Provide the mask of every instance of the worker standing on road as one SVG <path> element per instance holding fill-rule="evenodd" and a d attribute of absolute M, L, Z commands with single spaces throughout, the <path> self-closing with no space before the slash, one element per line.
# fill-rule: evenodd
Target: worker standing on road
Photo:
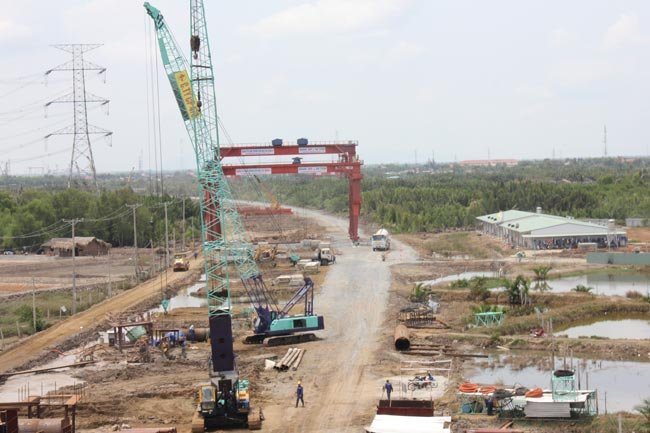
<path fill-rule="evenodd" d="M 393 387 L 389 380 L 387 379 L 385 384 L 384 384 L 383 388 L 386 392 L 388 401 L 390 402 L 391 398 L 391 394 L 393 390 Z"/>
<path fill-rule="evenodd" d="M 300 381 L 299 380 L 298 385 L 296 391 L 296 403 L 295 407 L 297 408 L 298 406 L 298 402 L 300 402 L 302 403 L 302 407 L 304 407 L 304 398 L 303 400 L 304 395 L 304 391 Z"/>

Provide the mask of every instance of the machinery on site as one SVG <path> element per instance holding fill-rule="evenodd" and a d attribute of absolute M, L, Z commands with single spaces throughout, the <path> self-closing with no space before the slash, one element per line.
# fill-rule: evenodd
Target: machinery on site
<path fill-rule="evenodd" d="M 371 246 L 373 251 L 381 250 L 382 251 L 386 251 L 390 249 L 391 244 L 390 235 L 387 229 L 381 228 L 376 233 L 372 235 L 371 242 Z"/>
<path fill-rule="evenodd" d="M 190 266 L 190 262 L 189 258 L 191 254 L 190 252 L 183 252 L 174 254 L 172 268 L 174 272 L 184 271 L 188 271 Z"/>
<path fill-rule="evenodd" d="M 254 283 L 245 286 L 252 305 L 258 317 L 254 320 L 254 334 L 245 337 L 244 344 L 261 344 L 265 342 L 269 346 L 295 344 L 316 340 L 316 335 L 310 332 L 324 329 L 324 316 L 315 315 L 313 310 L 314 288 L 314 282 L 308 277 L 304 277 L 304 283 L 281 309 L 271 293 L 266 287 L 260 274 L 259 278 L 254 279 Z M 302 302 L 304 306 L 303 314 L 293 316 L 289 314 L 293 307 Z"/>
<path fill-rule="evenodd" d="M 321 242 L 312 256 L 312 261 L 317 261 L 323 266 L 327 266 L 336 262 L 336 257 L 330 244 Z"/>
<path fill-rule="evenodd" d="M 191 26 L 190 43 L 192 52 L 191 79 L 187 71 L 187 63 L 175 41 L 160 11 L 148 3 L 143 4 L 148 14 L 153 20 L 162 62 L 171 86 L 196 156 L 200 203 L 203 245 L 211 345 L 210 383 L 201 387 L 198 393 L 198 405 L 192 423 L 192 433 L 199 433 L 211 428 L 242 427 L 261 428 L 261 412 L 251 409 L 248 391 L 249 382 L 239 377 L 233 346 L 229 268 L 229 256 L 234 250 L 237 256 L 234 265 L 243 281 L 258 274 L 249 245 L 242 240 L 243 229 L 220 163 L 216 107 L 214 94 L 212 69 L 203 4 L 202 0 L 190 0 Z"/>
<path fill-rule="evenodd" d="M 197 411 L 192 422 L 192 433 L 202 432 L 206 429 L 247 426 L 252 429 L 261 428 L 262 413 L 251 408 L 249 394 L 249 380 L 240 378 L 235 359 L 232 328 L 232 306 L 230 294 L 230 274 L 232 265 L 242 282 L 258 315 L 254 338 L 255 342 L 262 342 L 267 337 L 280 338 L 275 342 L 281 344 L 314 339 L 315 335 L 303 332 L 323 329 L 323 317 L 313 314 L 313 282 L 306 277 L 305 283 L 281 310 L 273 300 L 254 259 L 252 245 L 246 241 L 244 228 L 221 164 L 213 70 L 208 38 L 203 0 L 190 0 L 191 29 L 190 46 L 191 50 L 190 75 L 187 71 L 187 62 L 175 41 L 160 11 L 145 1 L 144 7 L 154 23 L 161 59 L 196 156 L 205 267 L 211 350 L 210 383 L 201 387 L 198 393 Z M 304 301 L 305 311 L 303 315 L 288 316 L 294 306 Z"/>

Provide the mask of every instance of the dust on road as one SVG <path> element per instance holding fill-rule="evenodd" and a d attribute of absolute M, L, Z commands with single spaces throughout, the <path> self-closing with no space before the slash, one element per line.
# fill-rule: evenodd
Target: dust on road
<path fill-rule="evenodd" d="M 381 394 L 382 377 L 374 370 L 378 354 L 382 351 L 382 336 L 391 279 L 390 266 L 397 263 L 415 261 L 418 257 L 413 250 L 399 242 L 393 242 L 391 252 L 386 255 L 386 261 L 381 261 L 381 253 L 376 253 L 367 245 L 354 246 L 347 238 L 347 221 L 300 209 L 299 214 L 316 219 L 320 224 L 326 226 L 336 249 L 340 251 L 336 264 L 329 269 L 320 294 L 315 301 L 315 310 L 325 317 L 325 331 L 321 332 L 322 341 L 308 345 L 300 375 L 294 375 L 294 381 L 278 384 L 273 403 L 264 403 L 266 419 L 262 430 L 274 432 L 361 432 L 374 412 L 374 408 Z M 295 408 L 294 388 L 300 378 L 305 389 L 305 408 Z"/>

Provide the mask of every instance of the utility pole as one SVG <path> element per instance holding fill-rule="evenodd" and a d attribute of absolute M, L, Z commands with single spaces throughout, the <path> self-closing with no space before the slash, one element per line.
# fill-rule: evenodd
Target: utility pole
<path fill-rule="evenodd" d="M 76 250 L 75 227 L 78 222 L 83 222 L 84 218 L 77 218 L 73 219 L 64 219 L 63 222 L 70 223 L 72 228 L 72 284 L 72 311 L 71 315 L 76 314 L 77 303 L 76 282 L 76 266 L 75 262 Z"/>
<path fill-rule="evenodd" d="M 35 288 L 36 290 L 35 284 L 35 280 L 36 279 L 32 278 L 32 284 L 33 288 L 32 293 L 32 304 L 33 322 L 33 326 L 35 333 L 37 329 L 36 326 L 36 315 L 35 296 Z"/>
<path fill-rule="evenodd" d="M 168 203 L 166 202 L 164 203 L 165 225 L 165 268 L 166 270 L 169 265 L 169 243 L 168 222 L 168 211 L 167 207 Z"/>
<path fill-rule="evenodd" d="M 185 197 L 183 197 L 182 202 L 182 236 L 181 234 L 182 242 L 182 251 L 185 251 L 185 237 L 186 229 L 185 208 Z"/>
<path fill-rule="evenodd" d="M 72 54 L 71 60 L 46 71 L 46 76 L 55 71 L 72 71 L 73 79 L 73 87 L 72 92 L 46 103 L 45 107 L 57 103 L 73 103 L 74 124 L 46 135 L 46 139 L 53 135 L 73 135 L 73 143 L 69 169 L 68 189 L 72 186 L 73 177 L 77 177 L 81 180 L 90 177 L 92 181 L 94 189 L 98 189 L 95 166 L 89 134 L 99 134 L 111 138 L 112 132 L 96 126 L 88 124 L 87 113 L 87 103 L 96 103 L 108 107 L 109 100 L 97 96 L 86 92 L 85 71 L 97 71 L 104 74 L 107 69 L 84 60 L 83 54 L 101 46 L 101 44 L 67 44 L 65 45 L 53 45 L 53 47 Z"/>
<path fill-rule="evenodd" d="M 110 249 L 108 252 L 108 298 L 112 297 L 112 285 L 111 270 L 111 266 L 112 262 L 111 258 Z"/>
<path fill-rule="evenodd" d="M 190 217 L 191 236 L 192 244 L 192 249 L 193 251 L 195 247 L 194 236 L 194 228 L 193 221 L 193 217 L 194 216 Z"/>
<path fill-rule="evenodd" d="M 136 282 L 138 282 L 138 258 L 137 235 L 137 226 L 136 211 L 142 204 L 130 204 L 132 205 L 127 204 L 126 206 L 132 209 L 133 213 L 133 219 L 134 241 L 134 254 L 133 258 L 134 264 L 134 273 Z"/>

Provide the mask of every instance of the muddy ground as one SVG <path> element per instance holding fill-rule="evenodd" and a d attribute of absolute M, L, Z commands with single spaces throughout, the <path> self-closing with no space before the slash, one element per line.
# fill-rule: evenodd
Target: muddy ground
<path fill-rule="evenodd" d="M 360 432 L 371 422 L 384 379 L 399 377 L 401 361 L 419 359 L 398 353 L 393 348 L 393 332 L 399 310 L 408 305 L 413 282 L 470 270 L 505 270 L 507 276 L 520 273 L 530 275 L 535 264 L 532 260 L 517 261 L 496 242 L 490 242 L 479 259 L 452 254 L 445 260 L 431 261 L 430 251 L 416 243 L 415 248 L 426 255 L 426 263 L 419 263 L 417 251 L 398 241 L 384 261 L 367 246 L 354 246 L 346 239 L 347 221 L 303 210 L 296 213 L 300 219 L 317 218 L 318 224 L 309 229 L 313 238 L 330 238 L 338 252 L 337 263 L 316 277 L 318 289 L 314 309 L 325 317 L 326 330 L 319 333 L 321 340 L 303 345 L 306 350 L 301 366 L 295 371 L 264 370 L 265 359 L 281 358 L 288 348 L 245 345 L 240 342 L 249 331 L 251 320 L 245 313 L 245 305 L 238 305 L 234 329 L 240 374 L 251 381 L 252 406 L 263 408 L 266 417 L 262 432 Z M 166 359 L 156 348 L 151 350 L 152 362 L 143 364 L 126 363 L 133 353 L 120 354 L 113 348 L 98 346 L 96 356 L 100 363 L 73 372 L 76 377 L 87 382 L 86 394 L 77 419 L 80 431 L 110 431 L 114 425 L 147 426 L 177 426 L 180 432 L 189 432 L 194 406 L 193 399 L 198 385 L 207 381 L 208 343 L 190 345 L 184 356 L 178 348 L 172 351 L 173 360 Z M 461 353 L 480 353 L 499 348 L 540 351 L 572 349 L 576 356 L 582 353 L 617 359 L 611 354 L 620 353 L 650 357 L 650 348 L 637 342 L 608 340 L 566 341 L 559 339 L 536 339 L 521 333 L 498 335 L 467 328 L 467 318 L 476 302 L 468 299 L 468 291 L 436 286 L 433 291 L 441 306 L 439 317 L 450 329 L 412 331 L 414 342 L 444 344 Z M 454 414 L 456 432 L 470 426 L 497 426 L 502 423 L 493 418 L 456 416 L 458 407 L 455 391 L 471 358 L 454 358 L 447 388 L 439 388 L 441 396 L 435 400 L 436 415 Z M 205 310 L 200 308 L 182 308 L 157 319 L 168 326 L 207 325 Z M 593 303 L 588 295 L 544 295 L 538 299 L 557 310 L 569 297 L 575 305 L 584 305 L 585 315 L 607 305 Z M 539 260 L 553 261 L 554 272 L 574 272 L 588 269 L 580 257 L 557 258 L 553 256 Z M 137 304 L 141 312 L 151 307 L 154 287 L 147 290 L 133 289 L 143 299 L 124 301 L 124 307 Z M 556 432 L 557 426 L 519 423 L 515 426 L 529 432 Z M 562 424 L 561 431 L 572 432 L 602 431 L 598 425 Z M 305 388 L 305 407 L 294 408 L 294 389 L 299 379 Z M 96 341 L 97 332 L 78 333 L 71 328 L 66 331 L 68 336 L 78 334 L 75 343 Z M 638 300 L 619 299 L 615 304 L 625 309 L 632 305 L 644 308 Z M 287 272 L 286 267 L 269 268 L 268 273 Z M 474 245 L 484 243 L 485 238 L 467 238 Z M 67 349 L 75 345 L 69 340 L 58 345 Z M 36 347 L 46 347 L 53 342 L 42 341 Z M 601 418 L 595 422 L 607 426 L 608 419 Z M 190 279 L 199 278 L 196 272 Z"/>

